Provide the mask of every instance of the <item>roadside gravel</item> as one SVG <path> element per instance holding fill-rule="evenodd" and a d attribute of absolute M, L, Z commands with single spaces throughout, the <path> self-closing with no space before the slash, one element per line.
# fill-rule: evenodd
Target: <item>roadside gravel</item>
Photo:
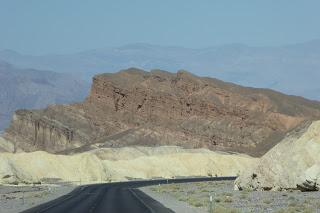
<path fill-rule="evenodd" d="M 213 199 L 212 206 L 213 212 L 234 213 L 245 213 L 249 212 L 258 213 L 262 212 L 289 213 L 299 212 L 312 213 L 320 213 L 320 192 L 281 191 L 283 192 L 271 191 L 233 191 L 233 181 L 213 181 L 209 182 L 184 183 L 178 184 L 164 184 L 160 186 L 152 186 L 141 189 L 150 196 L 162 203 L 169 208 L 177 206 L 175 210 L 177 212 L 209 212 L 209 198 L 211 194 Z"/>
<path fill-rule="evenodd" d="M 45 185 L 27 186 L 29 185 L 21 186 L 16 186 L 0 185 L 0 213 L 15 213 L 20 212 L 49 201 L 57 198 L 72 191 L 76 187 L 72 185 L 66 185 L 62 186 L 58 185 Z"/>
<path fill-rule="evenodd" d="M 159 193 L 151 190 L 150 187 L 145 187 L 141 188 L 138 188 L 142 191 L 168 208 L 169 208 L 175 212 L 178 213 L 206 213 L 208 212 L 204 210 L 199 208 L 194 207 L 185 202 L 180 201 L 176 199 L 176 198 L 169 194 Z"/>

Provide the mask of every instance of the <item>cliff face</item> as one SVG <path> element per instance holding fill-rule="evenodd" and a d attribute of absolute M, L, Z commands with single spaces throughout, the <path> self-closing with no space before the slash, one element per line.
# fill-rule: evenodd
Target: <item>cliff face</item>
<path fill-rule="evenodd" d="M 102 74 L 94 77 L 90 94 L 83 103 L 68 105 L 54 105 L 42 110 L 29 110 L 17 111 L 10 126 L 6 131 L 4 137 L 15 142 L 17 146 L 27 151 L 44 150 L 51 152 L 57 152 L 69 150 L 78 151 L 98 146 L 103 147 L 135 145 L 179 145 L 190 148 L 205 147 L 214 150 L 218 150 L 242 152 L 257 156 L 262 155 L 282 139 L 287 132 L 308 120 L 320 118 L 320 103 L 297 97 L 289 96 L 269 90 L 247 88 L 210 78 L 201 78 L 184 71 L 174 74 L 158 70 L 147 72 L 136 69 L 130 69 L 113 74 Z"/>
<path fill-rule="evenodd" d="M 23 150 L 31 151 L 42 150 L 50 150 L 50 152 L 54 152 L 63 150 L 74 147 L 72 145 L 77 144 L 78 138 L 73 138 L 74 130 L 56 121 L 40 115 L 31 111 L 23 110 L 17 110 L 13 117 L 12 124 L 6 132 L 5 136 L 9 136 L 10 140 L 16 143 L 17 147 L 19 147 Z M 27 143 L 23 142 L 27 140 Z"/>

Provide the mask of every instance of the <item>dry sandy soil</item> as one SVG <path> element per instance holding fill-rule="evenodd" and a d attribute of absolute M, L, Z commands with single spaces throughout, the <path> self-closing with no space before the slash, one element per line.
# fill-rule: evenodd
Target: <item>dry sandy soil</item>
<path fill-rule="evenodd" d="M 46 185 L 24 186 L 10 186 L 0 185 L 0 213 L 13 213 L 20 212 L 43 203 L 54 199 L 70 192 L 75 188 L 73 185 L 62 185 L 64 186 L 56 185 Z"/>
<path fill-rule="evenodd" d="M 289 191 L 278 192 L 256 191 L 233 191 L 234 185 L 233 181 L 221 181 L 217 182 L 204 182 L 194 183 L 172 184 L 157 186 L 146 187 L 141 190 L 160 201 L 168 207 L 175 206 L 178 201 L 179 204 L 176 209 L 176 212 L 208 212 L 209 206 L 209 195 L 213 195 L 213 212 L 262 212 L 275 212 L 279 213 L 296 212 L 320 212 L 320 192 L 311 192 Z M 188 211 L 184 211 L 184 209 L 189 209 Z"/>

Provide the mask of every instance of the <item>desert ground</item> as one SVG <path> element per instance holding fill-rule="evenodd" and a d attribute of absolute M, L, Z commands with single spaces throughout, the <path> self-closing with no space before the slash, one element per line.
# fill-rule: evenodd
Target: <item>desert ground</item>
<path fill-rule="evenodd" d="M 212 212 L 241 213 L 261 213 L 259 212 L 290 213 L 298 212 L 313 213 L 320 212 L 320 192 L 302 192 L 294 190 L 284 191 L 234 191 L 234 181 L 217 181 L 215 182 L 199 182 L 193 183 L 165 184 L 140 188 L 141 190 L 167 207 L 178 213 L 202 213 L 209 212 L 210 206 L 210 196 L 212 196 Z M 62 183 L 58 184 L 26 185 L 8 186 L 10 185 L 0 185 L 0 213 L 13 213 L 22 211 L 54 199 L 58 197 L 66 194 L 72 191 L 77 185 Z"/>
<path fill-rule="evenodd" d="M 49 184 L 47 185 L 32 185 L 34 186 L 26 185 L 19 185 L 15 186 L 11 185 L 12 186 L 6 185 L 0 185 L 0 213 L 14 213 L 23 211 L 30 208 L 41 204 L 59 197 L 68 193 L 72 191 L 76 186 L 72 184 L 65 184 L 61 185 L 53 184 Z"/>
<path fill-rule="evenodd" d="M 212 212 L 243 213 L 252 212 L 256 213 L 265 212 L 285 213 L 302 212 L 311 213 L 316 212 L 320 212 L 320 192 L 302 192 L 294 190 L 286 191 L 234 191 L 234 181 L 220 181 L 216 182 L 203 182 L 193 183 L 167 184 L 156 186 L 145 187 L 141 189 L 146 193 L 162 202 L 169 207 L 176 206 L 176 212 L 185 212 L 184 209 L 188 209 L 192 212 L 209 212 L 210 204 L 210 194 L 213 198 L 212 207 Z"/>

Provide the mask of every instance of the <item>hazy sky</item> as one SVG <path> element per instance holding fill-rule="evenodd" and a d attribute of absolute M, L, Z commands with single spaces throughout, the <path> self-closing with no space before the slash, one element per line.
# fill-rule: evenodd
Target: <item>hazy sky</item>
<path fill-rule="evenodd" d="M 163 45 L 173 45 L 197 48 L 229 43 L 242 43 L 250 45 L 279 45 L 307 41 L 313 39 L 320 38 L 320 29 L 319 25 L 320 17 L 320 0 L 314 0 L 0 0 L 0 49 L 11 49 L 26 53 L 40 54 L 47 53 L 67 53 L 90 49 L 124 45 L 130 43 L 142 42 Z"/>

